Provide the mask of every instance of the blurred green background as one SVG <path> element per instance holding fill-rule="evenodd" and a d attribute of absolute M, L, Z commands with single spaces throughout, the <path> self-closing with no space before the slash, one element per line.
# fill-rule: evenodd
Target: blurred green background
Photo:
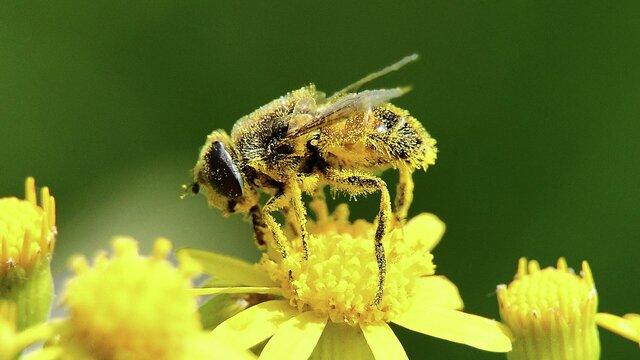
<path fill-rule="evenodd" d="M 236 216 L 224 220 L 217 211 L 207 209 L 202 197 L 179 201 L 179 185 L 188 181 L 188 173 L 207 134 L 215 128 L 229 129 L 237 118 L 287 91 L 314 82 L 328 93 L 407 54 L 419 52 L 421 61 L 370 85 L 376 87 L 412 84 L 415 90 L 395 102 L 413 113 L 439 142 L 440 153 L 437 165 L 415 176 L 417 185 L 413 214 L 424 211 L 435 212 L 449 225 L 446 236 L 435 252 L 438 270 L 458 284 L 469 312 L 498 317 L 494 287 L 511 279 L 519 256 L 533 257 L 550 266 L 562 254 L 575 267 L 586 258 L 593 268 L 600 296 L 600 310 L 622 314 L 640 310 L 640 210 L 640 67 L 640 6 L 638 2 L 472 1 L 427 1 L 402 5 L 391 2 L 180 2 L 65 2 L 3 2 L 0 11 L 0 195 L 21 194 L 24 176 L 35 175 L 40 185 L 50 185 L 58 200 L 59 240 L 54 261 L 56 279 L 65 277 L 65 258 L 76 251 L 90 254 L 107 245 L 111 235 L 128 234 L 140 239 L 147 249 L 154 236 L 168 236 L 179 246 L 196 246 L 256 260 L 249 224 Z M 503 357 L 397 329 L 412 359 L 498 359 Z M 602 331 L 603 360 L 638 357 L 637 345 Z M 359 200 L 355 213 L 372 218 L 377 197 Z"/>

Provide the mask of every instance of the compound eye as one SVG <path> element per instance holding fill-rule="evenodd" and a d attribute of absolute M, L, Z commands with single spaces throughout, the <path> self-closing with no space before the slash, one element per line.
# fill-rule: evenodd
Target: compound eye
<path fill-rule="evenodd" d="M 204 156 L 208 168 L 207 179 L 214 190 L 221 195 L 230 198 L 235 198 L 240 197 L 243 193 L 243 187 L 242 178 L 239 171 L 230 155 L 227 151 L 222 143 L 218 141 L 214 141 L 211 146 L 208 153 Z"/>

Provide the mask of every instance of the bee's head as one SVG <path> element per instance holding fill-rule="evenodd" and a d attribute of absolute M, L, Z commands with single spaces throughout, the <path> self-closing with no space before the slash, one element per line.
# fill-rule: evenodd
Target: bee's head
<path fill-rule="evenodd" d="M 228 135 L 223 131 L 215 131 L 207 137 L 207 140 L 201 151 L 199 158 L 193 170 L 194 182 L 186 189 L 195 194 L 202 192 L 208 200 L 209 204 L 214 207 L 218 208 L 226 214 L 242 210 L 242 203 L 246 202 L 244 196 L 248 189 L 245 189 L 243 178 L 236 163 L 233 145 Z"/>

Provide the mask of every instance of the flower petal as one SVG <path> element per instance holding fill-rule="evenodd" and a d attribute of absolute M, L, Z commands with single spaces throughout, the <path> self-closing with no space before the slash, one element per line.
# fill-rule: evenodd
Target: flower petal
<path fill-rule="evenodd" d="M 64 354 L 64 350 L 60 347 L 44 347 L 46 348 L 41 348 L 37 350 L 20 357 L 20 359 L 27 360 L 56 360 L 62 358 Z"/>
<path fill-rule="evenodd" d="M 376 360 L 391 359 L 408 359 L 408 358 L 401 343 L 387 323 L 383 322 L 361 326 L 363 333 L 370 348 L 373 353 Z"/>
<path fill-rule="evenodd" d="M 428 213 L 421 213 L 408 221 L 404 228 L 405 237 L 411 238 L 414 237 L 422 238 L 427 250 L 431 251 L 440 241 L 445 231 L 446 226 L 436 215 Z"/>
<path fill-rule="evenodd" d="M 312 353 L 324 329 L 327 322 L 327 317 L 320 316 L 313 312 L 309 311 L 298 315 L 285 322 L 279 327 L 274 335 L 269 341 L 261 353 L 259 359 L 271 360 L 292 359 L 307 359 Z"/>
<path fill-rule="evenodd" d="M 244 295 L 226 294 L 222 294 L 211 297 L 200 306 L 198 310 L 203 329 L 207 330 L 211 330 L 226 320 L 246 309 L 250 304 L 247 300 L 243 299 Z"/>
<path fill-rule="evenodd" d="M 256 360 L 258 357 L 249 350 L 235 348 L 232 342 L 227 342 L 214 338 L 210 334 L 206 334 L 203 336 L 199 336 L 192 338 L 183 353 L 183 359 L 207 359 L 212 358 L 212 354 L 215 354 L 215 359 L 236 360 Z"/>
<path fill-rule="evenodd" d="M 597 313 L 596 316 L 596 323 L 600 326 L 608 330 L 626 338 L 633 341 L 640 342 L 640 330 L 633 326 L 633 323 L 625 315 L 625 318 L 610 314 L 606 313 Z"/>
<path fill-rule="evenodd" d="M 230 294 L 265 294 L 282 295 L 282 290 L 278 287 L 252 287 L 243 286 L 239 287 L 221 287 L 199 288 L 188 289 L 187 291 L 193 295 L 199 296 L 200 295 Z"/>
<path fill-rule="evenodd" d="M 257 286 L 274 286 L 274 282 L 269 277 L 267 273 L 257 266 L 236 258 L 231 257 L 211 252 L 193 249 L 181 249 L 176 254 L 177 257 L 185 255 L 199 263 L 202 267 L 204 272 L 209 275 L 238 285 Z"/>
<path fill-rule="evenodd" d="M 412 307 L 420 307 L 415 311 L 420 311 L 426 306 L 442 307 L 449 309 L 461 310 L 464 305 L 455 283 L 454 284 L 444 276 L 427 276 L 419 279 L 416 283 L 417 292 L 414 297 L 412 304 Z"/>
<path fill-rule="evenodd" d="M 343 323 L 336 323 L 329 321 L 326 326 L 321 337 L 318 342 L 310 359 L 313 360 L 331 360 L 338 359 L 361 360 L 373 360 L 375 359 L 370 347 L 366 340 L 360 327 L 350 325 Z"/>
<path fill-rule="evenodd" d="M 624 318 L 633 322 L 640 322 L 640 314 L 630 313 L 628 314 L 626 314 L 623 316 Z"/>
<path fill-rule="evenodd" d="M 414 331 L 450 341 L 465 344 L 483 350 L 497 352 L 507 352 L 512 349 L 511 342 L 509 338 L 502 329 L 499 322 L 482 317 L 455 310 L 435 307 L 425 307 L 421 309 L 414 307 L 412 311 L 404 313 L 392 321 L 397 324 Z"/>
<path fill-rule="evenodd" d="M 223 322 L 211 332 L 212 336 L 223 341 L 231 341 L 237 344 L 237 346 L 243 349 L 248 349 L 273 335 L 281 324 L 299 313 L 291 306 L 287 300 L 272 300 L 258 304 L 247 309 L 230 318 Z"/>

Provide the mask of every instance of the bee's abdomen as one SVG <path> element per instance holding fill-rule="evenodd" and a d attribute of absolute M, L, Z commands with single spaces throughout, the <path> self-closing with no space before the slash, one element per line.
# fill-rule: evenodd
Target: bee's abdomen
<path fill-rule="evenodd" d="M 388 157 L 388 161 L 395 167 L 403 164 L 412 168 L 425 168 L 435 163 L 437 153 L 436 142 L 427 132 L 419 121 L 411 116 L 407 111 L 394 106 L 390 104 L 385 104 L 374 109 L 373 114 L 375 121 L 374 123 L 375 127 L 369 137 L 372 143 L 378 150 L 384 152 L 381 155 Z"/>

